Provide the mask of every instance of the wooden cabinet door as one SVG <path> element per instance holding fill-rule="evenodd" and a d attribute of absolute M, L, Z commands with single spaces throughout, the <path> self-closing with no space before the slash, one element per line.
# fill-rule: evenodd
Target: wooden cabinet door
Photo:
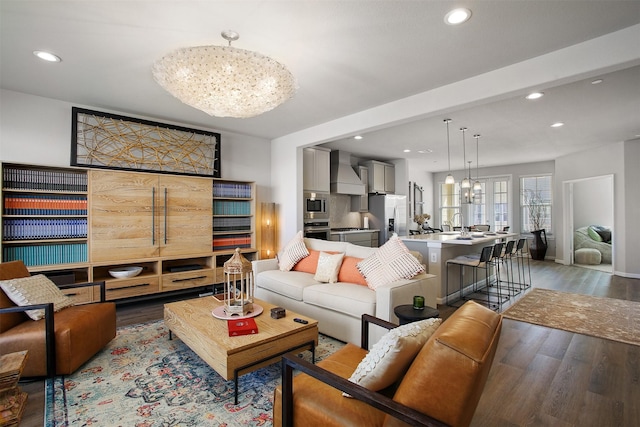
<path fill-rule="evenodd" d="M 212 251 L 212 238 L 213 230 L 212 217 L 213 213 L 212 200 L 212 180 L 205 178 L 178 176 L 161 176 L 159 179 L 158 218 L 161 252 L 161 256 L 171 256 L 186 255 Z"/>
<path fill-rule="evenodd" d="M 158 198 L 158 176 L 153 174 L 103 171 L 89 171 L 90 241 L 90 262 L 127 260 L 134 258 L 147 258 L 159 256 L 160 252 L 156 207 L 153 200 Z"/>

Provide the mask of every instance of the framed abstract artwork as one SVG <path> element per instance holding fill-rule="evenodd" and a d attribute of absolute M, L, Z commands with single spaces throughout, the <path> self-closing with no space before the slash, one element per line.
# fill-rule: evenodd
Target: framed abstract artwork
<path fill-rule="evenodd" d="M 220 133 L 199 130 L 141 119 L 73 107 L 72 118 L 71 166 L 77 166 L 138 171 L 160 172 L 189 175 L 205 176 L 221 178 L 220 159 Z"/>

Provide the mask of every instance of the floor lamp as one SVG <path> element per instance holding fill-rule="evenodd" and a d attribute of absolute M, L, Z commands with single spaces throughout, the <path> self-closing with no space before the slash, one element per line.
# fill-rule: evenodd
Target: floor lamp
<path fill-rule="evenodd" d="M 261 259 L 275 258 L 277 249 L 277 243 L 276 239 L 277 233 L 277 225 L 276 204 L 271 202 L 261 202 L 261 240 L 260 251 Z"/>

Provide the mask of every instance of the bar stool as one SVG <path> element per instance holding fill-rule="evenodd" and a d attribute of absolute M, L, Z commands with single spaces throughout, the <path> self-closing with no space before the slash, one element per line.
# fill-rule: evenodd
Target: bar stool
<path fill-rule="evenodd" d="M 507 265 L 504 263 L 503 252 L 505 245 L 502 241 L 494 244 L 491 258 L 488 263 L 488 267 L 493 266 L 496 279 L 494 285 L 488 281 L 486 283 L 486 287 L 478 291 L 487 295 L 487 301 L 493 301 L 493 305 L 498 308 L 502 306 L 505 302 L 509 300 L 511 296 L 510 287 L 509 273 Z M 507 269 L 506 274 L 506 281 L 502 279 L 501 266 Z M 502 282 L 507 284 L 506 292 L 503 292 Z"/>
<path fill-rule="evenodd" d="M 463 271 L 465 266 L 473 268 L 473 289 L 475 294 L 477 283 L 477 273 L 478 269 L 485 269 L 485 283 L 488 283 L 489 279 L 489 266 L 494 250 L 493 246 L 487 246 L 483 248 L 479 257 L 471 255 L 463 255 L 446 261 L 446 291 L 445 304 L 450 306 L 449 301 L 449 264 L 458 265 L 460 268 L 460 275 L 459 273 L 460 282 L 459 289 L 460 301 L 466 301 L 464 294 Z M 490 307 L 490 299 L 487 294 L 487 306 Z"/>
<path fill-rule="evenodd" d="M 518 265 L 518 284 L 522 290 L 530 288 L 532 283 L 531 278 L 530 266 L 530 262 L 528 254 L 528 246 L 526 255 L 525 256 L 524 248 L 527 243 L 526 238 L 522 238 L 518 240 L 515 251 L 515 257 L 517 261 Z M 527 283 L 526 279 L 525 264 L 525 258 L 527 266 L 529 282 Z"/>
<path fill-rule="evenodd" d="M 500 255 L 500 263 L 505 267 L 507 275 L 507 289 L 510 296 L 515 296 L 521 293 L 521 289 L 516 289 L 514 276 L 513 269 L 513 258 L 516 253 L 516 240 L 510 240 L 504 245 L 504 249 Z M 507 264 L 507 260 L 510 262 Z"/>

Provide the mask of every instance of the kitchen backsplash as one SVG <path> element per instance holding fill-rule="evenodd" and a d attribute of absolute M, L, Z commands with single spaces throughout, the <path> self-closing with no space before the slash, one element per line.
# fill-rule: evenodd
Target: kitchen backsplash
<path fill-rule="evenodd" d="M 330 227 L 333 228 L 359 227 L 363 227 L 364 216 L 369 215 L 365 213 L 351 212 L 351 196 L 347 195 L 337 194 L 332 193 L 330 196 Z"/>

